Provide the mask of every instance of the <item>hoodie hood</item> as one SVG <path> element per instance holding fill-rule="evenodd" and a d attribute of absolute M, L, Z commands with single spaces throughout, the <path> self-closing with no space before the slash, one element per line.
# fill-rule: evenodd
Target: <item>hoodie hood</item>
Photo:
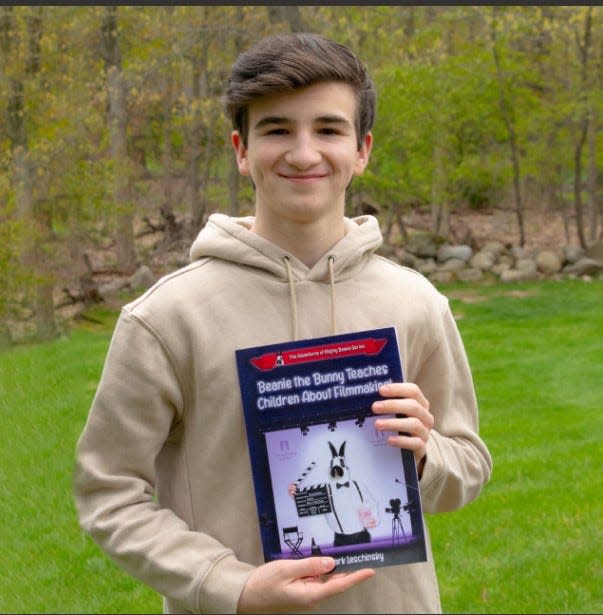
<path fill-rule="evenodd" d="M 207 257 L 216 258 L 250 267 L 260 268 L 283 280 L 303 280 L 321 282 L 328 282 L 331 275 L 337 280 L 346 279 L 362 268 L 370 256 L 383 242 L 377 219 L 373 216 L 367 215 L 351 218 L 344 218 L 346 235 L 321 258 L 313 267 L 309 268 L 292 254 L 277 246 L 250 230 L 254 220 L 252 216 L 236 218 L 214 212 L 209 218 L 206 224 L 195 240 L 190 251 L 190 260 L 194 261 Z"/>

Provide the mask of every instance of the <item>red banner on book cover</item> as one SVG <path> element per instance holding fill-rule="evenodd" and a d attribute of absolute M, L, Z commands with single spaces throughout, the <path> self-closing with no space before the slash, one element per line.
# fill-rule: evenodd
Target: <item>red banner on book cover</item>
<path fill-rule="evenodd" d="M 290 365 L 312 361 L 316 361 L 356 355 L 373 355 L 379 353 L 387 342 L 386 338 L 376 339 L 371 337 L 350 342 L 345 342 L 305 347 L 287 351 L 267 353 L 251 359 L 250 362 L 258 369 L 262 371 L 268 371 L 283 365 Z"/>

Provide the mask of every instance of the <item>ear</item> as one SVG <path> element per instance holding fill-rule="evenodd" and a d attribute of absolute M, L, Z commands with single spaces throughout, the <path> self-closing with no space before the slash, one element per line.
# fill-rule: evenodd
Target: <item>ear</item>
<path fill-rule="evenodd" d="M 332 457 L 336 457 L 337 456 L 337 452 L 335 448 L 331 442 L 329 441 L 328 443 L 330 448 Z"/>
<path fill-rule="evenodd" d="M 345 449 L 346 441 L 344 441 L 341 445 L 339 451 L 339 455 L 340 457 L 344 457 L 345 455 Z"/>
<path fill-rule="evenodd" d="M 361 145 L 358 151 L 355 165 L 354 170 L 354 175 L 361 175 L 364 171 L 369 161 L 370 153 L 372 148 L 373 140 L 373 136 L 371 132 L 368 132 L 364 137 Z"/>
<path fill-rule="evenodd" d="M 233 131 L 231 135 L 231 143 L 235 152 L 238 168 L 241 175 L 246 176 L 250 176 L 249 165 L 247 155 L 247 149 L 243 143 L 243 139 L 239 131 Z"/>

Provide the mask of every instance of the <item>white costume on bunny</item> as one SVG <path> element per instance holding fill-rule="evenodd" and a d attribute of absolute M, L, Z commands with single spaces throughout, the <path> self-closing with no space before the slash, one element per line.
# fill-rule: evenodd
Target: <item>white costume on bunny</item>
<path fill-rule="evenodd" d="M 350 470 L 345 459 L 345 447 L 346 443 L 344 440 L 338 451 L 330 441 L 329 445 L 332 456 L 330 467 L 330 481 L 328 485 L 331 500 L 332 512 L 327 514 L 327 521 L 335 533 L 334 546 L 370 542 L 371 538 L 368 528 L 375 525 L 376 503 L 365 486 L 360 484 L 352 478 Z M 363 524 L 362 519 L 372 519 L 374 522 Z"/>

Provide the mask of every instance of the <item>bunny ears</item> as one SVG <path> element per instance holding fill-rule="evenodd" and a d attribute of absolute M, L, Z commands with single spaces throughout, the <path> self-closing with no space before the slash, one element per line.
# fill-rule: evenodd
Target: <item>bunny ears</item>
<path fill-rule="evenodd" d="M 345 449 L 346 441 L 343 442 L 340 447 L 338 453 L 334 445 L 329 441 L 328 443 L 331 451 L 332 457 L 344 457 L 345 453 Z"/>

